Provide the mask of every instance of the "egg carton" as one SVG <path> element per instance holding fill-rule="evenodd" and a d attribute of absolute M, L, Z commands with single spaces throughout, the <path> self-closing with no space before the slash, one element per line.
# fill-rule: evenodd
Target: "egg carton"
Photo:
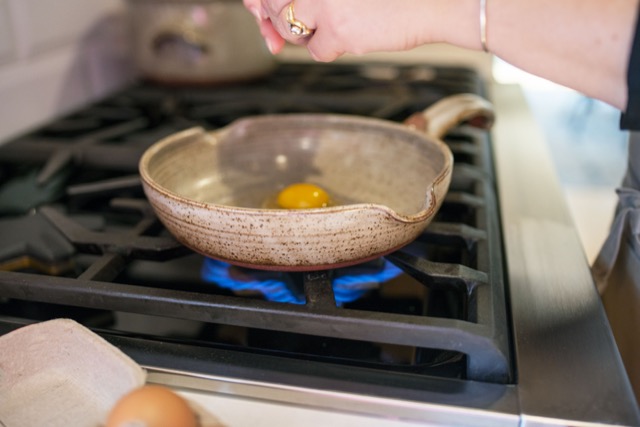
<path fill-rule="evenodd" d="M 57 319 L 25 326 L 0 337 L 0 419 L 0 426 L 5 427 L 85 427 L 95 427 L 103 425 L 110 410 L 125 393 L 144 384 L 146 380 L 146 371 L 121 351 L 85 327 L 70 319 Z"/>

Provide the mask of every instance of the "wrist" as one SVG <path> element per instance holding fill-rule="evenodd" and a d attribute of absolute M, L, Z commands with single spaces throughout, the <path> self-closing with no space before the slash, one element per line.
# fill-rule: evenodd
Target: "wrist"
<path fill-rule="evenodd" d="M 485 0 L 484 9 L 482 9 L 482 0 L 458 0 L 454 2 L 450 0 L 431 0 L 426 3 L 433 3 L 429 8 L 430 20 L 430 29 L 427 43 L 440 42 L 450 44 L 467 49 L 478 50 L 483 50 L 483 34 L 486 48 L 489 49 L 490 16 L 491 2 L 496 0 Z M 482 31 L 481 21 L 484 15 L 484 31 Z"/>

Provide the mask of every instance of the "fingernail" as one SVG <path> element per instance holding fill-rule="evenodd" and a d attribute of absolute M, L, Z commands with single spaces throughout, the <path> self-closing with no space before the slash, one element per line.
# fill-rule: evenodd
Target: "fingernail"
<path fill-rule="evenodd" d="M 275 54 L 275 48 L 271 40 L 267 39 L 266 38 L 266 43 L 268 50 L 272 53 L 270 54 Z"/>

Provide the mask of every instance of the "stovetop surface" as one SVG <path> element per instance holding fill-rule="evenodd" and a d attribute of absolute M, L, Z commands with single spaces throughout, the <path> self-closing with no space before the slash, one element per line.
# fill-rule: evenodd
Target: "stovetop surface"
<path fill-rule="evenodd" d="M 409 378 L 439 378 L 509 384 L 515 380 L 509 340 L 510 333 L 500 229 L 490 142 L 488 133 L 460 125 L 444 139 L 454 153 L 455 163 L 450 191 L 434 222 L 415 242 L 383 259 L 342 270 L 304 273 L 261 272 L 228 266 L 193 253 L 175 241 L 157 220 L 144 197 L 137 171 L 138 160 L 145 149 L 163 137 L 195 125 L 214 130 L 244 116 L 272 113 L 327 112 L 375 117 L 398 122 L 447 95 L 468 92 L 485 95 L 484 83 L 475 71 L 463 68 L 416 65 L 359 64 L 355 65 L 284 64 L 263 80 L 228 86 L 191 88 L 161 87 L 141 82 L 0 146 L 0 312 L 3 317 L 19 323 L 68 316 L 107 335 L 123 346 L 151 349 L 162 343 L 177 344 L 183 355 L 217 349 L 234 357 L 259 357 L 292 365 L 309 362 L 336 367 L 355 367 L 370 374 L 392 373 Z"/>

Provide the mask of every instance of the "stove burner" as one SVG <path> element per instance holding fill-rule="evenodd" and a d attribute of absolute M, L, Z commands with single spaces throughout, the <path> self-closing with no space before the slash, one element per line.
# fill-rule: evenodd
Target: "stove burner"
<path fill-rule="evenodd" d="M 379 260 L 357 266 L 345 268 L 336 273 L 336 277 L 333 281 L 333 288 L 336 301 L 339 305 L 357 300 L 372 290 L 378 288 L 380 284 L 384 283 L 400 275 L 403 271 L 384 258 Z"/>
<path fill-rule="evenodd" d="M 72 270 L 74 265 L 72 258 L 76 252 L 74 246 L 67 241 L 64 235 L 55 230 L 41 213 L 35 213 L 30 215 L 14 218 L 0 219 L 0 234 L 2 238 L 0 246 L 0 271 L 18 271 L 33 270 L 52 275 L 60 275 Z"/>
<path fill-rule="evenodd" d="M 216 284 L 221 287 L 232 290 L 237 293 L 260 293 L 269 301 L 299 304 L 305 304 L 304 298 L 296 294 L 292 289 L 292 284 L 287 276 L 282 273 L 247 269 L 235 267 L 227 263 L 209 258 L 205 258 L 202 267 L 202 276 L 205 281 Z"/>
<path fill-rule="evenodd" d="M 57 276 L 62 275 L 68 272 L 73 271 L 75 264 L 72 260 L 52 261 L 44 261 L 31 256 L 20 256 L 20 257 L 3 261 L 0 261 L 0 271 L 31 271 L 31 270 L 48 275 Z"/>
<path fill-rule="evenodd" d="M 299 304 L 306 304 L 302 285 L 298 274 L 255 270 L 237 267 L 221 261 L 208 258 L 203 262 L 202 271 L 202 277 L 206 281 L 238 293 L 256 293 L 260 294 L 269 301 Z M 338 306 L 358 300 L 372 290 L 377 289 L 379 285 L 400 275 L 403 271 L 383 258 L 356 266 L 336 270 L 332 282 L 335 302 Z"/>

